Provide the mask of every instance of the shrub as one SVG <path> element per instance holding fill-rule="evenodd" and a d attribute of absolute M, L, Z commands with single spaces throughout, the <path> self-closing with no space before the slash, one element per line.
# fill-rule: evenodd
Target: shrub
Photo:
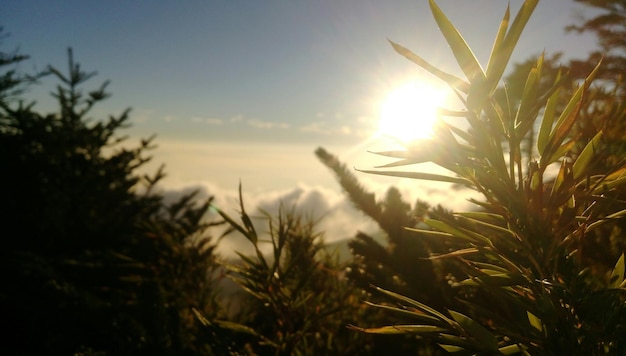
<path fill-rule="evenodd" d="M 64 73 L 51 66 L 48 71 L 61 82 L 54 95 L 60 105 L 57 113 L 39 114 L 32 103 L 24 103 L 20 90 L 23 77 L 9 70 L 0 89 L 0 185 L 5 188 L 0 221 L 4 229 L 3 248 L 0 254 L 3 287 L 0 293 L 0 310 L 5 326 L 2 350 L 10 354 L 72 354 L 79 353 L 142 354 L 183 354 L 203 350 L 195 337 L 198 325 L 192 315 L 192 307 L 202 310 L 211 318 L 220 312 L 213 302 L 214 286 L 208 275 L 215 266 L 213 245 L 204 232 L 211 223 L 204 218 L 210 202 L 193 204 L 190 195 L 170 205 L 163 202 L 163 197 L 153 189 L 163 175 L 162 169 L 152 176 L 139 174 L 136 170 L 149 160 L 147 152 L 152 146 L 151 139 L 142 140 L 136 147 L 119 144 L 125 138 L 117 132 L 127 126 L 129 110 L 103 121 L 88 118 L 94 105 L 109 97 L 105 85 L 87 93 L 82 90 L 84 83 L 94 75 L 81 70 L 69 51 L 69 73 Z"/>
<path fill-rule="evenodd" d="M 416 232 L 416 238 L 450 241 L 463 247 L 430 258 L 457 261 L 468 277 L 455 282 L 460 303 L 441 310 L 392 291 L 380 289 L 399 304 L 377 306 L 414 318 L 414 323 L 357 329 L 371 333 L 407 333 L 435 341 L 448 351 L 475 354 L 623 354 L 626 350 L 626 310 L 623 245 L 610 254 L 611 268 L 599 268 L 607 258 L 590 249 L 609 248 L 589 241 L 600 229 L 623 242 L 623 232 L 616 223 L 626 214 L 625 203 L 620 198 L 626 178 L 623 156 L 611 154 L 609 142 L 615 133 L 604 130 L 615 125 L 614 120 L 622 119 L 623 105 L 618 101 L 594 102 L 593 98 L 601 88 L 591 88 L 596 69 L 572 91 L 566 91 L 567 73 L 559 73 L 548 90 L 538 90 L 542 76 L 543 56 L 537 60 L 524 82 L 521 100 L 508 100 L 507 95 L 495 95 L 512 52 L 538 1 L 526 0 L 512 22 L 508 9 L 501 23 L 487 67 L 483 69 L 461 36 L 433 0 L 428 0 L 433 14 L 465 76 L 464 80 L 436 68 L 409 50 L 392 42 L 397 52 L 449 84 L 467 109 L 462 111 L 445 111 L 432 139 L 416 142 L 404 150 L 380 153 L 399 160 L 393 167 L 430 161 L 448 170 L 451 175 L 439 175 L 410 171 L 365 170 L 369 173 L 456 183 L 481 193 L 484 199 L 474 201 L 480 210 L 432 217 L 422 220 L 430 229 L 407 229 Z M 608 115 L 597 116 L 592 135 L 582 135 L 575 129 L 580 116 L 596 105 Z M 557 105 L 562 95 L 567 95 L 566 105 L 561 109 Z"/>
<path fill-rule="evenodd" d="M 219 209 L 219 213 L 232 226 L 232 232 L 241 233 L 254 248 L 254 254 L 249 256 L 239 253 L 241 261 L 233 263 L 224 263 L 230 278 L 243 288 L 246 294 L 242 301 L 244 314 L 239 323 L 214 320 L 212 324 L 238 333 L 233 337 L 242 352 L 257 354 L 292 355 L 341 354 L 361 354 L 370 348 L 369 337 L 351 332 L 345 325 L 362 311 L 358 290 L 348 284 L 343 274 L 343 268 L 335 256 L 325 249 L 322 234 L 315 230 L 315 221 L 296 213 L 295 207 L 289 210 L 281 207 L 276 217 L 264 212 L 261 219 L 267 222 L 267 233 L 258 232 L 251 217 L 245 210 L 240 188 L 240 223 Z M 265 246 L 269 247 L 269 255 L 263 252 Z M 212 326 L 210 322 L 206 322 L 207 328 Z M 231 352 L 238 350 L 233 346 Z"/>

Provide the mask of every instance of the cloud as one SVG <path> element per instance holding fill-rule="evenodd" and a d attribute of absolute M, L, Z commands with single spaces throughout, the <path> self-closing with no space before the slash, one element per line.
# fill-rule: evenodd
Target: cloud
<path fill-rule="evenodd" d="M 375 232 L 377 228 L 374 222 L 352 207 L 345 197 L 338 191 L 318 186 L 312 186 L 304 184 L 299 184 L 295 187 L 282 190 L 274 190 L 258 192 L 246 192 L 244 187 L 243 196 L 244 206 L 248 214 L 255 217 L 254 223 L 258 233 L 266 234 L 269 228 L 263 212 L 275 217 L 281 209 L 295 213 L 318 222 L 316 226 L 318 232 L 323 233 L 324 242 L 329 243 L 347 239 L 353 237 L 357 231 Z M 214 205 L 225 212 L 238 221 L 239 200 L 237 191 L 225 189 L 204 181 L 188 185 L 162 188 L 165 203 L 171 203 L 194 191 L 198 192 L 196 196 L 197 200 L 204 200 L 214 196 Z M 219 254 L 227 258 L 236 256 L 235 251 L 246 254 L 253 253 L 252 244 L 239 234 L 231 234 L 222 239 L 217 246 Z M 223 232 L 223 228 L 217 228 L 212 231 L 212 237 L 217 237 Z M 217 218 L 217 214 L 213 212 L 210 218 Z"/>
<path fill-rule="evenodd" d="M 140 123 L 144 123 L 150 120 L 154 114 L 154 111 L 149 109 L 138 109 L 132 111 L 132 116 L 133 122 Z"/>
<path fill-rule="evenodd" d="M 325 121 L 316 121 L 318 122 L 313 122 L 304 126 L 300 127 L 299 131 L 307 133 L 312 133 L 324 135 L 338 135 L 347 136 L 352 134 L 352 129 L 347 125 L 335 126 L 331 126 Z"/>
<path fill-rule="evenodd" d="M 258 120 L 259 119 L 248 119 L 247 121 L 248 125 L 249 125 L 256 128 L 267 129 L 277 128 L 282 129 L 286 129 L 290 127 L 290 125 L 286 123 L 274 122 Z"/>
<path fill-rule="evenodd" d="M 225 122 L 224 121 L 223 119 L 215 118 L 214 118 L 192 117 L 191 120 L 192 122 L 199 123 L 205 123 L 209 125 L 221 125 Z"/>
<path fill-rule="evenodd" d="M 163 141 L 158 156 L 165 160 L 167 176 L 162 182 L 162 190 L 168 203 L 194 190 L 199 190 L 198 199 L 204 199 L 214 195 L 214 204 L 234 218 L 238 219 L 239 202 L 237 182 L 242 181 L 244 202 L 248 213 L 260 216 L 259 208 L 275 216 L 281 206 L 285 209 L 295 208 L 297 213 L 319 220 L 318 231 L 323 232 L 325 241 L 329 243 L 353 237 L 357 231 L 376 233 L 378 229 L 375 223 L 353 207 L 350 201 L 345 197 L 333 176 L 313 155 L 314 148 L 307 145 L 254 145 L 226 144 L 174 141 Z M 355 173 L 359 181 L 380 200 L 391 186 L 395 186 L 407 202 L 414 204 L 417 199 L 427 202 L 432 206 L 439 204 L 456 211 L 476 208 L 466 200 L 471 196 L 467 190 L 459 190 L 450 184 Z M 368 168 L 384 162 L 376 161 L 377 156 L 367 153 L 363 147 L 336 147 L 329 150 L 336 152 L 342 161 L 360 168 Z M 220 241 L 218 249 L 223 256 L 234 256 L 234 252 L 252 253 L 251 244 L 241 236 L 230 235 Z M 267 221 L 255 220 L 259 232 L 267 232 Z M 429 166 L 416 166 L 415 170 L 442 173 Z M 213 232 L 212 236 L 219 236 L 222 230 Z M 148 166 L 147 173 L 156 166 Z"/>
<path fill-rule="evenodd" d="M 353 120 L 347 119 L 343 113 L 334 113 L 330 115 L 320 112 L 316 114 L 316 120 L 302 125 L 298 128 L 301 133 L 316 134 L 316 135 L 331 136 L 355 137 L 356 138 L 365 139 L 372 136 L 374 132 L 372 120 L 364 116 L 360 116 Z M 328 120 L 324 118 L 330 118 Z"/>
<path fill-rule="evenodd" d="M 285 212 L 293 212 L 317 222 L 316 231 L 321 233 L 326 244 L 353 238 L 358 231 L 375 234 L 380 230 L 375 222 L 353 207 L 351 202 L 338 190 L 301 183 L 291 188 L 261 191 L 247 191 L 244 186 L 243 194 L 244 206 L 248 214 L 253 217 L 253 222 L 258 233 L 266 238 L 269 227 L 266 213 L 275 218 L 281 209 Z M 454 210 L 475 208 L 467 201 L 468 196 L 451 189 L 448 184 L 420 185 L 410 180 L 402 180 L 394 184 L 400 191 L 404 199 L 413 205 L 417 199 L 428 202 L 432 206 L 439 204 Z M 237 190 L 228 189 L 206 182 L 200 182 L 188 185 L 169 188 L 164 190 L 165 201 L 170 203 L 193 191 L 199 191 L 195 198 L 203 200 L 214 196 L 214 205 L 231 216 L 235 221 L 239 221 L 239 199 Z M 235 257 L 237 252 L 248 254 L 254 253 L 252 244 L 239 234 L 233 233 L 220 240 L 217 250 L 220 255 L 225 258 Z M 383 199 L 390 185 L 367 178 L 359 177 L 362 184 L 375 194 L 378 200 Z M 214 229 L 211 234 L 214 238 L 222 234 L 224 227 Z M 263 251 L 269 253 L 271 245 L 261 247 Z M 219 218 L 214 211 L 210 218 Z"/>
<path fill-rule="evenodd" d="M 236 115 L 230 118 L 229 121 L 233 123 L 239 122 L 243 121 L 243 115 L 239 114 L 240 115 Z"/>

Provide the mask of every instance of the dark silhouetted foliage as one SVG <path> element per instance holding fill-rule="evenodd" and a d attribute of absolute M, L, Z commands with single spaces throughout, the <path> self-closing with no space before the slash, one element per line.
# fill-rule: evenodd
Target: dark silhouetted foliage
<path fill-rule="evenodd" d="M 372 352 L 371 337 L 354 333 L 346 327 L 364 309 L 359 299 L 360 291 L 348 284 L 343 274 L 343 268 L 336 258 L 324 249 L 323 235 L 315 230 L 315 221 L 303 217 L 295 212 L 295 207 L 289 211 L 281 207 L 276 217 L 265 213 L 261 220 L 267 223 L 268 233 L 258 231 L 251 216 L 245 210 L 240 190 L 240 224 L 221 210 L 220 214 L 230 223 L 233 233 L 243 234 L 256 252 L 251 256 L 240 254 L 242 261 L 225 264 L 231 278 L 247 292 L 240 302 L 245 305 L 237 323 L 221 323 L 224 327 L 247 336 L 247 340 L 239 345 L 240 352 L 265 355 L 277 355 L 360 354 Z"/>
<path fill-rule="evenodd" d="M 197 204 L 188 196 L 171 205 L 164 204 L 160 195 L 153 192 L 154 185 L 164 175 L 160 169 L 154 176 L 141 176 L 136 170 L 149 160 L 145 153 L 151 148 L 152 139 L 142 140 L 137 147 L 122 145 L 118 131 L 127 125 L 129 110 L 101 121 L 89 117 L 93 106 L 108 97 L 106 84 L 85 94 L 81 86 L 95 74 L 83 72 L 69 51 L 69 72 L 64 73 L 51 66 L 48 71 L 60 82 L 54 95 L 60 105 L 57 113 L 41 114 L 19 97 L 6 100 L 24 82 L 16 72 L 5 72 L 0 107 L 0 185 L 4 188 L 1 221 L 4 230 L 3 248 L 0 255 L 3 286 L 0 295 L 0 313 L 5 326 L 0 347 L 7 354 L 48 354 L 69 355 L 77 353 L 128 354 L 196 354 L 207 341 L 198 342 L 196 321 L 191 308 L 196 308 L 211 316 L 217 312 L 214 302 L 214 287 L 209 278 L 213 267 L 213 246 L 202 232 L 210 225 L 205 217 L 209 202 Z M 13 55 L 5 64 L 24 59 L 22 55 Z"/>

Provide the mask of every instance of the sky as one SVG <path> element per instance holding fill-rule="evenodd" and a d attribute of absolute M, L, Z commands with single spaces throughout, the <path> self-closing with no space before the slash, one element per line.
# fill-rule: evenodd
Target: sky
<path fill-rule="evenodd" d="M 2 52 L 16 49 L 32 58 L 18 67 L 27 73 L 50 65 L 66 69 L 68 46 L 73 48 L 74 56 L 84 70 L 99 72 L 84 89 L 94 89 L 107 79 L 113 96 L 93 111 L 94 120 L 131 108 L 131 140 L 157 134 L 154 160 L 146 169 L 152 170 L 164 163 L 168 174 L 162 189 L 173 195 L 198 187 L 204 195 L 215 195 L 221 206 L 235 206 L 238 183 L 242 182 L 247 205 L 254 207 L 276 207 L 279 201 L 296 202 L 326 219 L 327 241 L 351 236 L 359 229 L 372 229 L 373 224 L 350 208 L 332 174 L 315 157 L 313 151 L 321 145 L 351 167 L 367 168 L 383 162 L 367 152 L 390 143 L 374 136 L 378 127 L 382 104 L 389 93 L 406 82 L 422 82 L 435 87 L 442 85 L 393 51 L 388 40 L 402 44 L 435 65 L 451 73 L 461 74 L 433 18 L 426 0 L 376 1 L 372 0 L 260 1 L 177 1 L 7 0 L 0 2 L 0 24 L 7 35 L 0 44 Z M 520 61 L 542 52 L 564 52 L 564 58 L 580 58 L 596 46 L 592 37 L 564 33 L 564 27 L 586 11 L 571 0 L 541 0 L 523 35 L 511 61 Z M 519 0 L 438 0 L 438 4 L 462 34 L 485 66 L 495 34 L 508 3 L 514 15 L 523 2 Z M 399 187 L 409 201 L 420 199 L 458 209 L 469 206 L 465 196 L 447 186 L 357 174 L 366 186 L 381 196 L 391 184 Z M 28 93 L 42 111 L 54 111 L 54 104 L 48 94 L 56 83 L 47 79 Z"/>

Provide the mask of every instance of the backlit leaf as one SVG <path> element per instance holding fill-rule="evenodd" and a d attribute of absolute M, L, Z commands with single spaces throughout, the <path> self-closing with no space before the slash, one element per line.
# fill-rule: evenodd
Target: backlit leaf
<path fill-rule="evenodd" d="M 585 147 L 577 158 L 573 165 L 572 169 L 575 181 L 584 175 L 585 171 L 589 164 L 595 157 L 603 135 L 603 131 L 599 131 L 593 138 Z"/>
<path fill-rule="evenodd" d="M 560 88 L 557 88 L 548 99 L 541 123 L 540 131 L 538 132 L 537 143 L 538 150 L 541 156 L 547 155 L 549 153 L 544 152 L 551 131 L 554 124 L 556 109 L 561 91 Z M 559 83 L 561 76 L 560 70 L 554 83 Z"/>
<path fill-rule="evenodd" d="M 404 47 L 392 41 L 389 41 L 395 51 L 406 58 L 424 69 L 437 77 L 447 83 L 450 87 L 463 93 L 468 93 L 469 89 L 469 84 L 461 79 L 455 76 L 442 71 L 435 67 L 411 51 Z"/>
<path fill-rule="evenodd" d="M 386 326 L 377 328 L 367 328 L 363 329 L 359 328 L 357 330 L 367 333 L 382 334 L 405 334 L 410 333 L 414 334 L 435 333 L 447 331 L 447 329 L 429 325 L 394 325 L 390 326 Z"/>
<path fill-rule="evenodd" d="M 389 176 L 425 180 L 436 181 L 452 183 L 461 184 L 471 186 L 472 184 L 470 181 L 463 178 L 454 177 L 435 174 L 419 172 L 393 171 L 386 171 L 364 170 L 357 169 L 357 171 L 370 174 Z"/>
<path fill-rule="evenodd" d="M 538 3 L 539 0 L 526 0 L 520 9 L 515 18 L 503 41 L 499 43 L 501 29 L 496 38 L 487 69 L 486 79 L 487 81 L 487 89 L 489 94 L 493 93 L 499 82 L 507 66 L 513 51 L 514 50 L 525 27 Z M 502 23 L 508 24 L 509 10 L 507 6 L 507 10 L 503 19 Z M 501 28 L 504 26 L 501 24 Z"/>
<path fill-rule="evenodd" d="M 484 327 L 477 322 L 470 318 L 462 314 L 452 310 L 448 310 L 453 319 L 471 336 L 479 343 L 484 350 L 497 351 L 498 346 L 498 342 L 495 336 L 489 331 Z"/>
<path fill-rule="evenodd" d="M 484 77 L 484 73 L 479 63 L 474 54 L 456 28 L 449 20 L 437 5 L 434 0 L 429 0 L 429 4 L 434 17 L 442 33 L 446 39 L 459 65 L 470 82 L 471 84 L 478 77 Z"/>

